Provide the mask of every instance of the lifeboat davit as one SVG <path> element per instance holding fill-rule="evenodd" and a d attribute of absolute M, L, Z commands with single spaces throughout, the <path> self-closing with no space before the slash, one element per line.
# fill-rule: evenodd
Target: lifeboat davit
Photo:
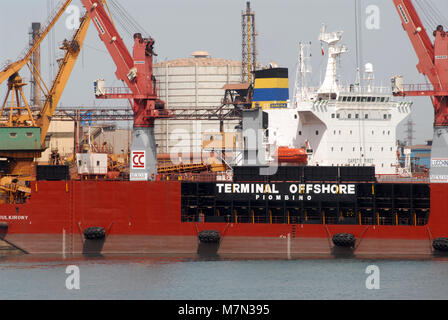
<path fill-rule="evenodd" d="M 277 154 L 276 153 L 277 161 L 280 163 L 288 163 L 307 164 L 307 154 L 305 149 L 301 148 L 300 148 L 278 147 Z"/>

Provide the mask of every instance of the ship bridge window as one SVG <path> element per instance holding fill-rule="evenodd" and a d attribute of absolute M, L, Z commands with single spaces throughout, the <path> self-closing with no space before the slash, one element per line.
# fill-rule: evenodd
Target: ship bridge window
<path fill-rule="evenodd" d="M 356 97 L 356 101 L 359 102 L 361 102 L 361 97 Z"/>
<path fill-rule="evenodd" d="M 365 114 L 365 119 L 368 119 L 368 114 Z"/>
<path fill-rule="evenodd" d="M 367 102 L 372 102 L 372 98 L 371 97 L 367 97 Z"/>
<path fill-rule="evenodd" d="M 352 115 L 350 114 L 348 114 L 348 118 L 351 119 Z"/>
<path fill-rule="evenodd" d="M 300 134 L 298 135 L 302 135 L 302 131 L 297 132 Z"/>
<path fill-rule="evenodd" d="M 367 101 L 367 97 L 362 97 L 362 102 L 366 102 Z"/>
<path fill-rule="evenodd" d="M 342 101 L 345 102 L 347 101 L 347 97 L 342 97 Z"/>
<path fill-rule="evenodd" d="M 335 113 L 331 114 L 331 118 L 335 118 L 335 114 L 333 114 Z"/>
<path fill-rule="evenodd" d="M 359 118 L 359 114 L 355 114 L 355 118 L 358 119 Z"/>
<path fill-rule="evenodd" d="M 316 135 L 319 135 L 319 131 L 317 129 L 315 132 Z"/>
<path fill-rule="evenodd" d="M 336 118 L 339 119 L 340 118 L 340 114 L 336 114 Z"/>
<path fill-rule="evenodd" d="M 388 117 L 389 121 L 391 118 L 391 114 L 389 114 Z"/>

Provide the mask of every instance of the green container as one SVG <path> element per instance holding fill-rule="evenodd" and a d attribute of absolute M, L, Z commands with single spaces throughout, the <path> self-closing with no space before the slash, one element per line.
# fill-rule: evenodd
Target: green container
<path fill-rule="evenodd" d="M 41 132 L 41 128 L 37 127 L 0 127 L 0 151 L 37 151 L 41 150 L 40 139 Z"/>

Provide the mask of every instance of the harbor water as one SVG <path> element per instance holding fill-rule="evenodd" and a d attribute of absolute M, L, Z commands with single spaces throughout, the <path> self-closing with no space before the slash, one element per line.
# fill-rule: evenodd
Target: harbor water
<path fill-rule="evenodd" d="M 448 299 L 448 258 L 424 260 L 366 260 L 348 258 L 330 259 L 313 258 L 288 260 L 203 259 L 179 257 L 139 257 L 131 256 L 123 257 L 91 258 L 81 257 L 73 258 L 21 256 L 0 258 L 0 300 L 9 299 L 62 299 L 66 300 L 93 299 L 204 300 L 285 300 L 314 299 L 359 300 L 444 299 Z"/>

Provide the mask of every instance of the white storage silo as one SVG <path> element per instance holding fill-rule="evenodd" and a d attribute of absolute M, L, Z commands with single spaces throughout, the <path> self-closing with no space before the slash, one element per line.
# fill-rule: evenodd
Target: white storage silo
<path fill-rule="evenodd" d="M 221 106 L 224 95 L 224 84 L 241 83 L 241 62 L 210 57 L 209 53 L 204 51 L 196 51 L 188 58 L 159 62 L 154 65 L 154 74 L 156 78 L 160 99 L 164 100 L 168 109 L 184 109 L 217 108 Z M 155 125 L 156 141 L 159 153 L 196 153 L 201 151 L 202 137 L 202 132 L 219 132 L 219 121 L 167 120 L 158 120 Z M 225 131 L 233 131 L 238 121 L 225 121 L 224 126 Z"/>

